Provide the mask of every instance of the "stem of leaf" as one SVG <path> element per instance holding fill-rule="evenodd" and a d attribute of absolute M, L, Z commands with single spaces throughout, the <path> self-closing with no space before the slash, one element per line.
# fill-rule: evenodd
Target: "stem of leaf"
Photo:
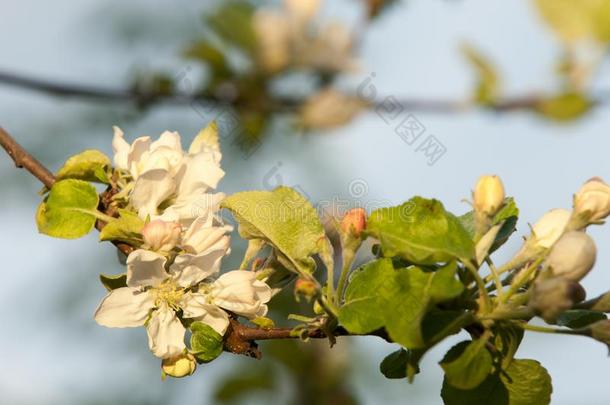
<path fill-rule="evenodd" d="M 500 300 L 501 304 L 507 302 L 510 297 L 516 293 L 524 284 L 528 282 L 530 277 L 537 269 L 539 264 L 542 262 L 543 258 L 538 258 L 525 269 L 518 274 L 516 276 L 514 281 L 509 288 L 506 294 Z"/>
<path fill-rule="evenodd" d="M 485 260 L 489 267 L 490 268 L 491 276 L 493 279 L 496 289 L 497 295 L 500 300 L 502 300 L 503 290 L 502 282 L 501 281 L 498 273 L 493 262 L 489 256 Z"/>
<path fill-rule="evenodd" d="M 492 305 L 491 300 L 486 290 L 485 283 L 479 274 L 475 266 L 468 260 L 464 260 L 463 262 L 472 275 L 477 285 L 480 294 L 483 300 L 482 305 L 482 309 L 484 314 L 488 313 L 491 309 Z"/>
<path fill-rule="evenodd" d="M 338 283 L 337 287 L 336 296 L 336 301 L 338 305 L 341 305 L 342 300 L 346 282 L 354 260 L 355 258 L 355 252 L 350 249 L 343 249 L 343 258 L 342 269 Z"/>
<path fill-rule="evenodd" d="M 73 211 L 79 212 L 83 213 L 88 214 L 104 222 L 109 223 L 117 219 L 118 218 L 112 217 L 101 212 L 96 210 L 92 210 L 77 208 L 72 208 Z"/>
<path fill-rule="evenodd" d="M 521 322 L 516 322 L 517 325 L 523 329 L 526 330 L 543 333 L 560 334 L 574 335 L 589 336 L 586 332 L 582 330 L 565 329 L 542 326 L 533 325 Z"/>

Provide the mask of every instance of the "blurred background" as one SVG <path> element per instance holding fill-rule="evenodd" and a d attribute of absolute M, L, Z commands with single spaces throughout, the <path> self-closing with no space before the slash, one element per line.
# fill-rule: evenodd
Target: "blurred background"
<path fill-rule="evenodd" d="M 239 24 L 222 27 L 222 2 L 177 1 L 57 0 L 53 2 L 4 0 L 0 34 L 0 124 L 41 161 L 56 171 L 67 157 L 89 147 L 111 153 L 112 125 L 120 125 L 130 139 L 143 134 L 154 136 L 167 129 L 179 131 L 187 143 L 210 119 L 217 118 L 223 131 L 223 192 L 271 188 L 281 184 L 294 187 L 315 202 L 347 201 L 370 209 L 403 202 L 414 195 L 439 198 L 456 215 L 470 209 L 464 201 L 479 174 L 498 173 L 522 212 L 517 232 L 527 234 L 529 225 L 550 208 L 571 206 L 572 193 L 591 176 L 610 177 L 607 105 L 592 107 L 610 81 L 610 68 L 596 49 L 577 50 L 550 26 L 532 0 L 395 1 L 372 20 L 361 0 L 326 1 L 314 19 L 346 27 L 349 37 L 340 29 L 316 38 L 318 48 L 297 44 L 310 59 L 286 61 L 270 52 L 265 60 L 247 61 L 254 51 L 237 49 L 218 56 L 219 42 L 206 43 L 211 28 L 236 48 L 251 46 L 248 32 L 237 32 Z M 72 242 L 38 235 L 34 220 L 40 184 L 0 156 L 0 247 L 4 275 L 0 287 L 1 323 L 0 344 L 0 402 L 10 404 L 105 403 L 162 404 L 202 403 L 363 404 L 394 403 L 439 404 L 442 371 L 437 364 L 447 349 L 465 336 L 455 336 L 427 354 L 414 383 L 385 379 L 378 370 L 379 361 L 397 347 L 375 338 L 344 338 L 330 351 L 325 341 L 264 343 L 262 361 L 226 354 L 188 379 L 161 381 L 158 360 L 149 354 L 144 329 L 117 330 L 98 327 L 91 316 L 105 292 L 96 275 L 122 272 L 112 245 L 98 244 L 96 234 Z M 537 359 L 549 370 L 554 382 L 553 404 L 607 404 L 608 348 L 584 338 L 527 334 L 516 357 Z M 63 97 L 8 85 L 14 74 L 87 88 L 91 86 L 128 92 L 105 98 Z M 590 231 L 599 246 L 597 269 L 583 281 L 590 298 L 610 289 L 610 235 L 597 226 Z M 244 246 L 236 243 L 225 269 L 239 265 Z M 284 35 L 273 16 L 260 24 L 273 35 Z M 520 242 L 516 236 L 499 254 L 506 259 L 517 250 Z M 280 2 L 256 2 L 254 7 L 287 12 Z M 573 60 L 595 60 L 595 70 L 575 66 Z M 318 94 L 330 85 L 345 93 Z M 305 68 L 306 73 L 288 70 L 282 63 Z M 365 106 L 351 94 L 355 91 L 369 103 Z M 517 107 L 506 107 L 503 100 L 517 100 Z M 274 50 L 256 48 L 260 55 Z"/>

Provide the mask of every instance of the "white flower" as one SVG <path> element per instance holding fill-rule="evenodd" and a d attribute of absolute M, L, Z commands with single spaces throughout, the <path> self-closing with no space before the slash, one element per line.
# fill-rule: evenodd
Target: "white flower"
<path fill-rule="evenodd" d="M 144 250 L 137 250 L 130 254 L 127 261 L 127 287 L 119 288 L 112 291 L 105 297 L 96 311 L 95 318 L 98 324 L 109 327 L 131 327 L 146 326 L 150 350 L 159 358 L 168 359 L 179 355 L 185 351 L 184 337 L 185 329 L 176 312 L 183 311 L 184 318 L 195 318 L 209 325 L 221 335 L 225 332 L 229 322 L 228 315 L 221 307 L 243 316 L 255 316 L 264 315 L 267 310 L 266 302 L 270 300 L 270 288 L 264 283 L 256 280 L 254 273 L 243 271 L 234 271 L 224 274 L 214 281 L 209 278 L 219 271 L 220 262 L 225 253 L 225 249 L 213 249 L 198 255 L 179 255 L 166 272 L 166 258 L 156 253 Z"/>
<path fill-rule="evenodd" d="M 184 233 L 181 240 L 181 246 L 187 253 L 196 254 L 203 252 L 207 250 L 221 249 L 229 250 L 229 245 L 230 237 L 225 234 L 233 230 L 233 226 L 225 225 L 215 226 L 217 222 L 212 214 L 210 214 L 196 218 Z"/>
<path fill-rule="evenodd" d="M 142 232 L 144 243 L 143 248 L 158 251 L 169 252 L 176 246 L 179 241 L 182 228 L 177 222 L 168 222 L 160 220 L 152 220 L 143 227 Z"/>
<path fill-rule="evenodd" d="M 114 159 L 116 167 L 129 172 L 135 184 L 129 200 L 143 220 L 149 215 L 152 219 L 161 219 L 165 221 L 177 221 L 187 226 L 197 217 L 210 210 L 217 210 L 220 202 L 225 196 L 221 193 L 212 194 L 208 192 L 215 189 L 224 175 L 224 171 L 220 167 L 221 154 L 217 145 L 206 142 L 206 137 L 196 138 L 186 154 L 183 150 L 178 132 L 164 132 L 157 141 L 151 142 L 149 137 L 139 137 L 130 145 L 123 139 L 123 133 L 118 127 L 114 127 L 113 149 L 115 154 Z M 162 210 L 158 209 L 162 205 L 166 207 Z"/>
<path fill-rule="evenodd" d="M 547 249 L 553 246 L 553 245 L 561 236 L 564 232 L 571 216 L 571 212 L 564 209 L 553 209 L 546 212 L 543 216 L 533 227 L 532 232 L 533 234 L 532 239 L 535 246 Z"/>
<path fill-rule="evenodd" d="M 610 214 L 610 187 L 600 178 L 592 178 L 583 185 L 574 197 L 574 211 L 576 215 L 581 215 L 586 216 L 586 220 L 590 223 L 602 221 L 604 219 Z"/>
<path fill-rule="evenodd" d="M 562 277 L 572 281 L 579 281 L 591 270 L 596 260 L 596 247 L 592 238 L 583 232 L 579 231 L 571 231 L 564 234 L 553 247 L 547 259 L 547 264 L 551 269 L 553 275 Z"/>

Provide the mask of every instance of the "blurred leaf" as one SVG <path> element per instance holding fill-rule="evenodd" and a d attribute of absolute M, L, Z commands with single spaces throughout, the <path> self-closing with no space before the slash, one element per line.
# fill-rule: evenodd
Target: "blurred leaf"
<path fill-rule="evenodd" d="M 578 93 L 570 93 L 568 92 L 546 99 L 539 101 L 535 107 L 535 111 L 546 118 L 556 121 L 561 122 L 571 121 L 583 117 L 591 108 L 593 104 L 585 95 Z"/>
<path fill-rule="evenodd" d="M 224 1 L 222 5 L 213 13 L 205 17 L 205 21 L 210 28 L 222 39 L 246 52 L 250 53 L 254 51 L 256 47 L 256 36 L 252 26 L 252 17 L 254 10 L 250 5 L 244 2 L 234 1 Z"/>
<path fill-rule="evenodd" d="M 241 398 L 252 395 L 255 391 L 272 391 L 276 388 L 275 383 L 275 376 L 271 367 L 260 367 L 255 370 L 232 375 L 221 380 L 221 384 L 216 389 L 214 393 L 214 399 L 221 403 L 232 403 L 236 402 Z"/>
<path fill-rule="evenodd" d="M 497 101 L 499 94 L 499 79 L 494 67 L 492 65 L 485 57 L 474 48 L 468 45 L 464 45 L 462 48 L 462 52 L 477 74 L 478 80 L 474 93 L 474 97 L 475 101 L 482 105 L 492 105 Z"/>
<path fill-rule="evenodd" d="M 191 351 L 199 363 L 206 363 L 210 362 L 219 356 L 223 350 L 223 337 L 207 324 L 200 322 L 195 322 L 190 325 L 190 328 L 192 333 L 190 341 Z"/>
<path fill-rule="evenodd" d="M 214 73 L 214 76 L 221 77 L 229 76 L 230 72 L 224 53 L 217 47 L 208 41 L 199 41 L 186 48 L 183 54 L 185 57 L 199 60 L 208 64 Z"/>
<path fill-rule="evenodd" d="M 126 272 L 122 274 L 114 275 L 110 275 L 100 274 L 99 277 L 101 282 L 108 291 L 111 291 L 118 288 L 127 287 L 127 277 Z"/>
<path fill-rule="evenodd" d="M 605 313 L 597 311 L 585 310 L 576 310 L 568 310 L 564 312 L 558 317 L 557 322 L 557 326 L 563 326 L 568 327 L 574 329 L 582 328 L 587 326 L 593 323 L 598 321 L 608 319 Z"/>
<path fill-rule="evenodd" d="M 511 323 L 503 323 L 499 325 L 498 329 L 495 333 L 494 344 L 502 356 L 502 368 L 506 369 L 513 360 L 523 338 L 524 332 L 520 327 L 518 327 Z"/>
<path fill-rule="evenodd" d="M 68 239 L 74 239 L 84 236 L 92 230 L 96 221 L 96 217 L 87 212 L 96 211 L 99 200 L 97 192 L 93 185 L 85 181 L 73 179 L 67 179 L 56 182 L 51 189 L 46 199 L 39 207 L 36 214 L 38 229 L 41 233 L 54 237 Z"/>
<path fill-rule="evenodd" d="M 56 175 L 56 180 L 73 179 L 104 183 L 108 184 L 109 180 L 105 172 L 107 168 L 111 166 L 111 160 L 104 154 L 97 150 L 86 150 L 69 158 L 59 170 Z"/>
<path fill-rule="evenodd" d="M 314 269 L 315 264 L 311 256 L 319 252 L 321 246 L 318 242 L 326 236 L 315 209 L 305 198 L 291 188 L 281 186 L 272 191 L 250 191 L 237 193 L 227 197 L 220 206 L 230 210 L 239 224 L 239 234 L 245 239 L 262 239 L 277 249 L 278 259 L 285 266 L 299 273 L 309 273 Z"/>
<path fill-rule="evenodd" d="M 572 42 L 585 39 L 595 39 L 601 42 L 610 42 L 610 0 L 534 0 L 542 17 L 561 39 L 567 42 Z"/>
<path fill-rule="evenodd" d="M 445 372 L 445 380 L 454 387 L 465 390 L 472 389 L 478 386 L 485 380 L 492 370 L 492 356 L 486 347 L 487 339 L 480 339 L 472 341 L 463 341 L 452 347 L 446 354 L 440 364 Z"/>
<path fill-rule="evenodd" d="M 462 390 L 451 386 L 445 377 L 441 394 L 445 405 L 534 405 L 549 405 L 552 391 L 551 379 L 547 371 L 537 361 L 517 359 L 513 361 L 502 375 L 493 374 L 488 376 L 478 387 L 468 390 Z"/>
<path fill-rule="evenodd" d="M 330 129 L 343 126 L 350 122 L 364 110 L 367 105 L 367 103 L 357 97 L 350 96 L 334 89 L 324 89 L 309 97 L 300 109 L 300 122 L 305 128 L 312 129 Z"/>
<path fill-rule="evenodd" d="M 407 366 L 409 359 L 409 353 L 406 349 L 401 349 L 390 354 L 383 359 L 380 365 L 380 371 L 386 378 L 391 379 L 399 379 L 406 378 L 407 374 Z"/>
<path fill-rule="evenodd" d="M 119 212 L 119 218 L 106 224 L 100 232 L 99 239 L 101 241 L 119 241 L 128 243 L 137 246 L 143 242 L 141 232 L 145 224 L 143 220 L 139 218 L 137 214 L 128 210 L 120 209 Z"/>
<path fill-rule="evenodd" d="M 474 244 L 470 236 L 457 217 L 445 210 L 440 201 L 415 197 L 399 206 L 374 210 L 367 221 L 367 233 L 381 241 L 382 252 L 385 257 L 392 257 L 397 256 L 416 264 L 435 264 L 441 262 L 446 262 L 456 258 L 468 260 L 474 257 Z"/>

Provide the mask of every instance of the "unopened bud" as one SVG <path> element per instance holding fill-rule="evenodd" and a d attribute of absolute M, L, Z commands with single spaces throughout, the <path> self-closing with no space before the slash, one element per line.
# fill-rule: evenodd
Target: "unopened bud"
<path fill-rule="evenodd" d="M 585 226 L 591 223 L 596 223 L 604 220 L 610 213 L 610 186 L 604 182 L 601 178 L 596 177 L 587 181 L 574 196 L 574 212 L 576 217 L 583 221 Z"/>
<path fill-rule="evenodd" d="M 473 194 L 473 203 L 475 211 L 490 216 L 495 215 L 502 205 L 505 198 L 505 193 L 503 184 L 499 177 L 495 175 L 484 175 L 479 178 L 475 187 Z"/>
<path fill-rule="evenodd" d="M 571 217 L 571 212 L 564 209 L 552 209 L 543 215 L 543 217 L 532 227 L 533 234 L 532 239 L 535 246 L 546 249 L 551 248 L 564 232 L 565 229 Z"/>
<path fill-rule="evenodd" d="M 531 298 L 528 304 L 548 323 L 555 323 L 559 315 L 566 310 L 572 308 L 575 303 L 580 302 L 585 299 L 586 295 L 584 288 L 579 284 L 561 277 L 553 277 L 537 280 L 534 284 Z"/>
<path fill-rule="evenodd" d="M 566 233 L 555 243 L 547 259 L 547 264 L 551 270 L 553 275 L 565 278 L 572 281 L 580 281 L 592 268 L 596 259 L 596 247 L 592 238 L 583 232 L 579 231 L 571 231 Z"/>
<path fill-rule="evenodd" d="M 179 240 L 181 231 L 181 227 L 178 223 L 172 222 L 167 222 L 160 220 L 153 220 L 146 224 L 142 230 L 142 232 L 144 243 L 143 247 L 155 251 L 170 251 L 175 247 Z"/>
<path fill-rule="evenodd" d="M 345 215 L 341 221 L 340 225 L 341 229 L 344 234 L 352 234 L 358 238 L 366 227 L 366 211 L 362 208 L 355 208 L 348 211 Z"/>
<path fill-rule="evenodd" d="M 184 353 L 174 357 L 167 359 L 163 359 L 161 369 L 162 367 L 163 377 L 167 375 L 175 378 L 179 378 L 187 376 L 193 374 L 196 369 L 197 364 L 195 359 L 193 355 L 189 353 Z"/>
<path fill-rule="evenodd" d="M 304 279 L 300 278 L 295 281 L 295 288 L 294 290 L 295 296 L 301 296 L 305 297 L 308 301 L 312 299 L 317 293 L 317 287 L 316 283 L 312 280 Z"/>

